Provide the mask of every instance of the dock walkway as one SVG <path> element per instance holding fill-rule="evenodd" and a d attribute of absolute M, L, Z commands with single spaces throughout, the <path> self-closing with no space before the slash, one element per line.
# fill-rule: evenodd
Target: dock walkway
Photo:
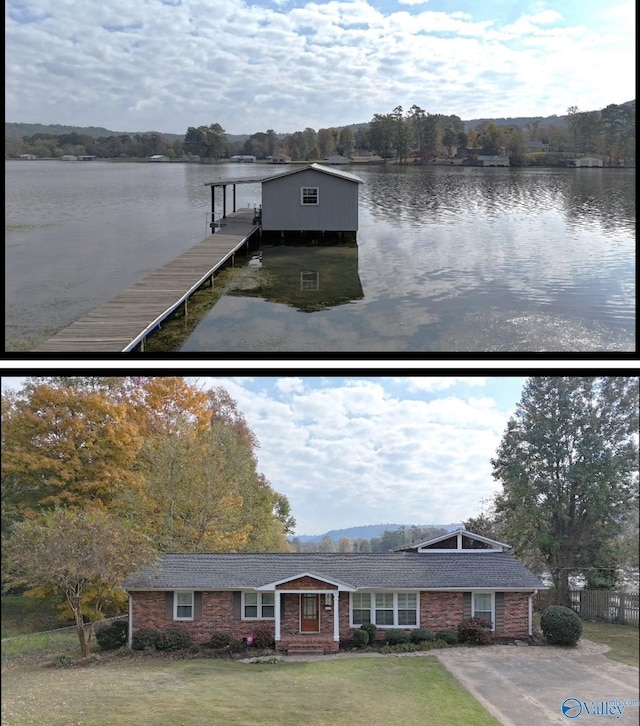
<path fill-rule="evenodd" d="M 33 352 L 130 352 L 136 349 L 143 350 L 146 337 L 152 332 L 181 305 L 187 306 L 188 298 L 208 280 L 212 286 L 214 274 L 229 258 L 233 259 L 235 255 L 258 229 L 258 224 L 254 221 L 255 209 L 241 209 L 221 219 L 218 230 L 166 265 L 153 272 L 109 302 L 97 308 L 35 348 Z"/>

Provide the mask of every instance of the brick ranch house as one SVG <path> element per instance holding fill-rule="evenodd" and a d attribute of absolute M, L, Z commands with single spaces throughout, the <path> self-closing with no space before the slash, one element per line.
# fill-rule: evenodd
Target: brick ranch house
<path fill-rule="evenodd" d="M 383 553 L 304 553 L 164 554 L 155 563 L 127 577 L 122 586 L 129 595 L 129 644 L 135 630 L 142 628 L 162 629 L 180 624 L 190 631 L 195 642 L 206 644 L 214 633 L 225 633 L 238 640 L 249 636 L 256 627 L 272 629 L 277 652 L 338 652 L 341 641 L 349 641 L 363 623 L 376 623 L 379 638 L 389 629 L 455 630 L 462 619 L 477 616 L 489 617 L 496 638 L 526 638 L 532 634 L 532 596 L 547 587 L 509 552 L 508 545 L 460 529 L 443 536 Z"/>

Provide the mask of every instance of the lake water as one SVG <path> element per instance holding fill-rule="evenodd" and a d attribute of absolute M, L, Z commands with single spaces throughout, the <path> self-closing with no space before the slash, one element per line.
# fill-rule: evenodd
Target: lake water
<path fill-rule="evenodd" d="M 364 179 L 360 189 L 360 227 L 355 245 L 263 245 L 261 266 L 239 265 L 228 288 L 182 346 L 182 352 L 268 353 L 272 352 L 435 353 L 585 352 L 604 353 L 635 351 L 635 169 L 542 169 L 434 167 L 347 167 Z M 276 173 L 283 167 L 99 162 L 6 161 L 5 349 L 28 350 L 206 237 L 211 193 L 204 183 L 215 179 Z M 242 184 L 237 187 L 237 208 L 260 203 L 260 184 Z"/>

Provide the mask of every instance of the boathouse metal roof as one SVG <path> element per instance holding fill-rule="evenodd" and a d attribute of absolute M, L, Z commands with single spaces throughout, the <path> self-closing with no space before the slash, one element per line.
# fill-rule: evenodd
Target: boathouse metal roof
<path fill-rule="evenodd" d="M 363 183 L 362 179 L 354 174 L 338 169 L 333 168 L 317 163 L 307 165 L 262 177 L 250 177 L 228 178 L 205 183 L 205 186 L 223 186 L 245 183 L 262 183 L 267 182 L 302 172 L 310 169 L 341 178 L 357 183 Z"/>

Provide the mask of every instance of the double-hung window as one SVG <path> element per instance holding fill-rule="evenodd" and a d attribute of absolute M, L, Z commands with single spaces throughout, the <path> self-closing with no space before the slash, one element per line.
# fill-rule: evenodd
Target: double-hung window
<path fill-rule="evenodd" d="M 274 593 L 265 592 L 261 593 L 255 593 L 247 592 L 243 594 L 243 619 L 270 619 L 275 617 L 275 597 Z"/>
<path fill-rule="evenodd" d="M 181 591 L 183 592 L 175 592 L 174 599 L 174 620 L 193 620 L 194 616 L 194 593 L 191 591 L 187 592 Z"/>
<path fill-rule="evenodd" d="M 352 593 L 351 598 L 351 622 L 354 627 L 367 623 L 373 623 L 380 627 L 418 627 L 418 593 L 376 592 L 378 593 Z"/>
<path fill-rule="evenodd" d="M 494 597 L 493 593 L 482 593 L 474 592 L 472 598 L 472 617 L 481 617 L 487 619 L 491 624 L 492 631 L 494 628 L 495 619 L 494 614 Z"/>
<path fill-rule="evenodd" d="M 301 187 L 301 205 L 319 205 L 319 188 L 315 187 Z"/>

